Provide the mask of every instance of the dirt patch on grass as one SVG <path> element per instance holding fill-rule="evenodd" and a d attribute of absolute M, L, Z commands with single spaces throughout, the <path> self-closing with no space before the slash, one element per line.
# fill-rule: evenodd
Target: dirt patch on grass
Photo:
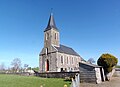
<path fill-rule="evenodd" d="M 106 81 L 99 84 L 85 83 L 80 83 L 80 87 L 120 87 L 120 77 L 111 77 L 113 78 L 109 81 Z"/>

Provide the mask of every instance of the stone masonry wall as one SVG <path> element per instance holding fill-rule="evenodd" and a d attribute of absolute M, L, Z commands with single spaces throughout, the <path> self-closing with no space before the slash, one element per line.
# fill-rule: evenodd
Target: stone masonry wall
<path fill-rule="evenodd" d="M 35 73 L 36 76 L 47 78 L 63 78 L 68 77 L 72 78 L 73 77 L 80 72 L 47 72 L 45 73 Z"/>

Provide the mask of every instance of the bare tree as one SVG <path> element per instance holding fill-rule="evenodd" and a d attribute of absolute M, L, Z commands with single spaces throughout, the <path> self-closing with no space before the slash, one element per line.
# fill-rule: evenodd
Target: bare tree
<path fill-rule="evenodd" d="M 3 63 L 1 63 L 0 68 L 1 71 L 5 70 L 5 64 Z"/>
<path fill-rule="evenodd" d="M 27 69 L 29 65 L 28 64 L 24 64 L 24 71 L 26 72 Z"/>
<path fill-rule="evenodd" d="M 28 64 L 24 64 L 24 68 L 28 68 L 29 65 Z"/>
<path fill-rule="evenodd" d="M 19 71 L 21 67 L 21 62 L 20 58 L 16 58 L 12 60 L 14 61 L 11 62 L 11 64 L 13 67 L 12 68 L 14 72 L 19 72 Z"/>
<path fill-rule="evenodd" d="M 95 60 L 93 58 L 89 58 L 87 62 L 93 64 L 91 63 L 95 63 Z"/>

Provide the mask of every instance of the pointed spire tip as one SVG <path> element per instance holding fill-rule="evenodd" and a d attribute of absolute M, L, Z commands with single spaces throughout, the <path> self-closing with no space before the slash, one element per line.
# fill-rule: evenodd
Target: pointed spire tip
<path fill-rule="evenodd" d="M 58 31 L 58 30 L 55 23 L 52 10 L 54 8 L 51 8 L 51 11 L 48 23 L 47 27 L 44 32 L 53 28 Z"/>
<path fill-rule="evenodd" d="M 51 12 L 50 15 L 53 15 L 53 8 L 51 8 Z"/>

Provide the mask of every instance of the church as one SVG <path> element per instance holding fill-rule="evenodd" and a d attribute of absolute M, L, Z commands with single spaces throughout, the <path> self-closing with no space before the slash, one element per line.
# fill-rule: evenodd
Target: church
<path fill-rule="evenodd" d="M 39 62 L 40 72 L 72 72 L 79 71 L 79 62 L 84 61 L 82 57 L 75 51 L 70 47 L 60 44 L 60 33 L 58 28 L 57 28 L 55 23 L 53 14 L 50 14 L 50 15 L 49 19 L 48 24 L 44 31 L 44 46 L 42 50 L 39 55 Z"/>

